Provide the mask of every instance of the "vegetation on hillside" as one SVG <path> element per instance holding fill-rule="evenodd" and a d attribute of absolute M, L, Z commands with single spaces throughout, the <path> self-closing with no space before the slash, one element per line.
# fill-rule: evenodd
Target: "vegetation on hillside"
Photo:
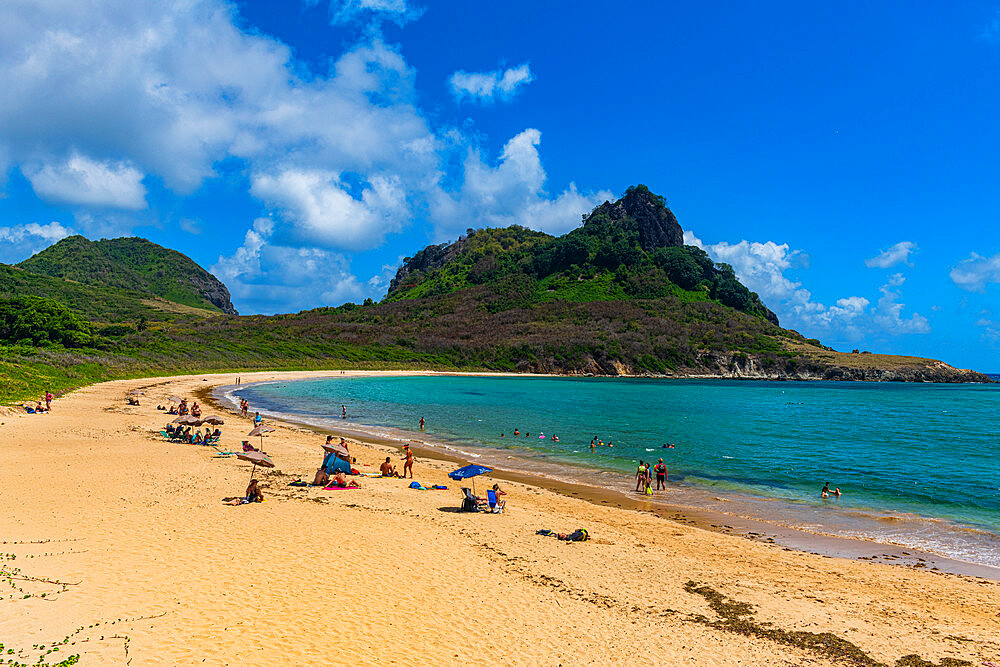
<path fill-rule="evenodd" d="M 16 265 L 25 271 L 93 286 L 108 286 L 158 296 L 170 301 L 188 306 L 236 314 L 229 300 L 229 293 L 223 284 L 185 255 L 139 238 L 121 238 L 97 241 L 91 241 L 81 236 L 70 236 Z"/>
<path fill-rule="evenodd" d="M 519 227 L 473 231 L 455 243 L 428 247 L 405 261 L 383 301 L 320 308 L 287 315 L 238 317 L 190 306 L 189 294 L 177 303 L 152 296 L 147 287 L 89 286 L 0 264 L 0 402 L 37 397 L 46 387 L 56 392 L 92 382 L 125 377 L 239 370 L 349 368 L 424 368 L 444 370 L 488 370 L 591 374 L 709 375 L 743 377 L 820 377 L 844 379 L 983 381 L 985 377 L 959 371 L 927 359 L 840 354 L 781 326 L 759 298 L 739 283 L 730 267 L 716 264 L 700 249 L 682 245 L 682 231 L 662 200 L 638 185 L 617 202 L 603 204 L 577 229 L 559 238 Z M 127 275 L 140 260 L 121 260 L 110 252 L 83 273 L 87 275 Z M 51 262 L 80 254 L 43 251 L 30 260 Z M 77 274 L 55 262 L 46 269 L 52 273 Z"/>
<path fill-rule="evenodd" d="M 643 244 L 641 224 L 625 210 L 623 215 L 615 216 L 615 210 L 604 204 L 584 219 L 584 225 L 558 238 L 517 226 L 501 229 L 469 230 L 466 237 L 450 245 L 430 246 L 407 260 L 385 298 L 390 302 L 448 294 L 483 284 L 495 297 L 486 308 L 492 312 L 549 301 L 572 301 L 579 302 L 658 299 L 673 297 L 685 302 L 710 301 L 777 323 L 777 318 L 763 304 L 758 296 L 740 283 L 729 264 L 716 265 L 702 249 L 692 246 Z M 669 213 L 664 201 L 641 186 L 633 186 L 624 196 Z"/>

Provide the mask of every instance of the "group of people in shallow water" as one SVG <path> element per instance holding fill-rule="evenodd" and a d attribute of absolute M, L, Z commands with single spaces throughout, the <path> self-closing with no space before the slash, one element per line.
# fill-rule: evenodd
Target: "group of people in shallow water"
<path fill-rule="evenodd" d="M 821 498 L 828 499 L 826 498 L 834 497 L 838 498 L 842 495 L 841 490 L 837 486 L 832 492 L 830 489 L 830 483 L 826 482 L 821 492 Z"/>
<path fill-rule="evenodd" d="M 537 437 L 540 439 L 550 439 L 555 442 L 559 442 L 559 437 L 554 434 L 550 436 L 547 436 L 543 433 L 539 433 Z M 522 435 L 519 430 L 520 429 L 515 428 L 513 432 L 513 436 L 518 437 Z M 526 438 L 531 436 L 530 432 L 526 432 L 523 434 Z M 504 431 L 500 435 L 501 438 L 505 438 L 506 436 Z"/>
<path fill-rule="evenodd" d="M 667 473 L 667 467 L 661 457 L 656 464 L 648 463 L 640 460 L 636 473 L 636 492 L 640 492 L 646 495 L 652 495 L 652 478 L 655 473 L 657 485 L 656 490 L 666 490 Z"/>

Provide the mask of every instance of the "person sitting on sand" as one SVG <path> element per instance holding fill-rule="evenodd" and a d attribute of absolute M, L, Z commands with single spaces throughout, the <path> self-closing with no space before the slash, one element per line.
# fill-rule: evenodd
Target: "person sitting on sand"
<path fill-rule="evenodd" d="M 194 445 L 202 444 L 203 440 L 202 438 L 202 434 L 200 432 L 196 432 L 191 441 L 191 444 L 196 444 Z"/>
<path fill-rule="evenodd" d="M 506 495 L 506 492 L 502 490 L 498 483 L 495 483 L 492 488 L 492 489 L 497 495 L 498 496 Z"/>
<path fill-rule="evenodd" d="M 330 475 L 321 467 L 317 469 L 315 477 L 314 476 L 313 486 L 327 486 L 330 482 Z"/>
<path fill-rule="evenodd" d="M 262 502 L 264 499 L 262 492 L 259 487 L 258 480 L 254 479 L 250 481 L 250 482 L 247 488 L 245 498 L 248 503 L 258 502 Z"/>
<path fill-rule="evenodd" d="M 381 476 L 386 477 L 400 477 L 399 473 L 395 469 L 391 464 L 391 458 L 387 456 L 384 462 L 381 464 L 380 469 Z"/>
<path fill-rule="evenodd" d="M 193 417 L 200 418 L 201 414 L 201 408 L 196 401 L 191 408 L 191 414 Z"/>
<path fill-rule="evenodd" d="M 360 485 L 356 481 L 352 480 L 348 482 L 343 472 L 337 471 L 333 477 L 331 484 L 331 486 L 342 488 L 360 488 Z"/>
<path fill-rule="evenodd" d="M 255 415 L 253 419 L 254 426 L 256 427 L 260 426 L 262 422 L 262 418 L 259 412 L 255 412 Z"/>

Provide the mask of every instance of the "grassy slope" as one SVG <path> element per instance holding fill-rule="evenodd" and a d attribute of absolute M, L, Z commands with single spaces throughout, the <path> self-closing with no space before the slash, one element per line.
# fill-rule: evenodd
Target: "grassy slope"
<path fill-rule="evenodd" d="M 217 309 L 194 308 L 177 304 L 148 294 L 110 286 L 86 285 L 71 281 L 30 272 L 15 266 L 0 264 L 0 296 L 28 295 L 46 297 L 64 304 L 83 317 L 97 323 L 136 323 L 142 316 L 151 321 L 170 319 L 180 310 L 188 315 L 210 316 L 219 314 Z"/>
<path fill-rule="evenodd" d="M 145 292 L 179 304 L 219 312 L 219 308 L 208 301 L 189 280 L 193 277 L 206 281 L 215 280 L 212 276 L 185 255 L 138 238 L 125 238 L 97 241 L 90 241 L 81 236 L 73 236 L 63 240 L 18 264 L 20 268 L 33 273 L 70 280 L 92 286 L 110 286 L 137 292 Z"/>

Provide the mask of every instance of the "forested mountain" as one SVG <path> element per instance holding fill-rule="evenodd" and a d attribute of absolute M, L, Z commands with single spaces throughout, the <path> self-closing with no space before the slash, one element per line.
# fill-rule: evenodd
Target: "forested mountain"
<path fill-rule="evenodd" d="M 736 278 L 731 266 L 715 264 L 701 249 L 683 245 L 683 231 L 664 201 L 643 186 L 634 186 L 618 202 L 606 202 L 584 217 L 582 226 L 558 238 L 519 227 L 471 231 L 454 243 L 429 246 L 404 261 L 382 302 L 323 307 L 288 315 L 237 317 L 223 284 L 184 255 L 138 238 L 93 242 L 71 236 L 15 267 L 0 265 L 0 401 L 26 397 L 47 386 L 56 390 L 111 378 L 171 373 L 263 369 L 349 368 L 419 368 L 579 374 L 903 381 L 990 381 L 986 376 L 922 358 L 836 352 L 779 325 L 777 317 Z"/>
<path fill-rule="evenodd" d="M 81 236 L 70 236 L 16 265 L 27 272 L 54 277 L 94 286 L 110 286 L 157 296 L 169 301 L 192 307 L 216 310 L 229 314 L 236 314 L 227 288 L 217 279 L 185 255 L 140 238 L 122 238 L 91 241 Z"/>

